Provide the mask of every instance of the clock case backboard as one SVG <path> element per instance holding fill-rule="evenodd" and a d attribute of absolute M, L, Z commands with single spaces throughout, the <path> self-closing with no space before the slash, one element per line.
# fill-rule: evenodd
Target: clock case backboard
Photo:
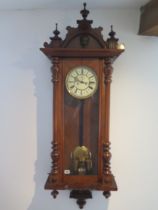
<path fill-rule="evenodd" d="M 52 64 L 53 100 L 53 129 L 52 151 L 51 155 L 52 161 L 52 168 L 45 185 L 45 189 L 53 190 L 52 194 L 54 198 L 58 195 L 58 190 L 71 189 L 70 197 L 78 199 L 77 202 L 82 209 L 86 198 L 92 198 L 91 190 L 102 190 L 105 197 L 109 197 L 111 191 L 117 191 L 117 186 L 114 177 L 111 171 L 110 162 L 111 156 L 110 149 L 109 130 L 110 108 L 110 87 L 113 68 L 111 67 L 114 60 L 124 51 L 117 48 L 117 44 L 118 39 L 115 38 L 115 33 L 112 29 L 110 33 L 109 32 L 110 38 L 105 42 L 101 33 L 102 27 L 93 28 L 92 25 L 93 21 L 87 19 L 89 11 L 86 8 L 86 4 L 84 4 L 84 8 L 81 12 L 83 19 L 77 21 L 78 26 L 76 28 L 68 26 L 66 36 L 63 41 L 59 36 L 60 32 L 58 30 L 56 24 L 56 29 L 54 32 L 54 36 L 49 39 L 51 39 L 50 43 L 44 43 L 44 48 L 39 49 L 51 60 Z M 97 138 L 92 141 L 89 138 L 87 145 L 91 144 L 90 149 L 97 162 L 95 165 L 96 169 L 94 175 L 79 175 L 65 174 L 69 164 L 70 153 L 75 149 L 73 147 L 78 143 L 72 143 L 79 140 L 70 137 L 69 132 L 73 133 L 73 132 L 79 123 L 75 125 L 69 118 L 77 109 L 75 105 L 75 100 L 65 91 L 65 79 L 68 72 L 73 68 L 80 65 L 89 67 L 94 70 L 98 78 L 99 84 L 95 104 L 91 98 L 85 100 L 83 119 L 83 126 L 90 130 L 84 135 L 87 135 L 97 129 Z M 87 126 L 94 120 L 89 120 L 92 114 L 94 112 L 95 123 L 98 123 L 94 126 Z M 79 113 L 76 118 L 77 120 L 79 117 Z M 79 99 L 77 103 L 81 103 Z"/>

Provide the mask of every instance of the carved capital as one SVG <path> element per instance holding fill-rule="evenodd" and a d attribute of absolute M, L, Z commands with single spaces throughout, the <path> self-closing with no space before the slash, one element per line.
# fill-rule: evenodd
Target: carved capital
<path fill-rule="evenodd" d="M 111 83 L 112 81 L 112 72 L 113 74 L 112 60 L 111 58 L 107 58 L 103 61 L 105 61 L 104 76 L 105 74 L 105 85 L 107 83 Z"/>
<path fill-rule="evenodd" d="M 59 81 L 59 58 L 58 57 L 54 57 L 52 61 L 53 65 L 51 69 L 52 75 L 52 82 L 55 83 Z"/>

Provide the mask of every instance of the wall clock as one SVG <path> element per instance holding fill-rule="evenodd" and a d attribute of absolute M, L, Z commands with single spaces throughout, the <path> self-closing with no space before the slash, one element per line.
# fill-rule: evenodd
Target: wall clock
<path fill-rule="evenodd" d="M 45 185 L 45 189 L 52 190 L 53 197 L 56 198 L 59 190 L 70 190 L 70 198 L 75 198 L 80 208 L 83 208 L 87 199 L 92 198 L 91 190 L 101 190 L 106 198 L 110 197 L 110 192 L 117 190 L 115 179 L 111 171 L 110 163 L 111 155 L 110 151 L 109 128 L 110 92 L 110 86 L 112 74 L 112 64 L 117 57 L 124 51 L 124 47 L 118 43 L 118 39 L 115 38 L 115 33 L 112 28 L 109 37 L 105 42 L 101 33 L 102 27 L 92 28 L 92 20 L 87 19 L 89 12 L 86 8 L 86 3 L 81 11 L 82 19 L 77 21 L 77 28 L 68 26 L 66 37 L 62 40 L 59 36 L 60 32 L 58 30 L 57 25 L 50 43 L 44 43 L 44 47 L 40 50 L 51 60 L 52 64 L 53 98 L 53 129 L 52 151 L 51 155 L 52 161 L 52 167 Z"/>

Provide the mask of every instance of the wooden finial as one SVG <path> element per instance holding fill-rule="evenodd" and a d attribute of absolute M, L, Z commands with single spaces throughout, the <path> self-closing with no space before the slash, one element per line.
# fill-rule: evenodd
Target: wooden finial
<path fill-rule="evenodd" d="M 56 23 L 56 31 L 58 27 L 58 23 Z"/>
<path fill-rule="evenodd" d="M 56 24 L 55 30 L 53 32 L 55 36 L 55 37 L 59 37 L 57 36 L 61 33 L 58 31 L 58 24 L 56 22 L 55 26 Z"/>
<path fill-rule="evenodd" d="M 88 5 L 84 2 L 83 4 L 84 8 L 84 11 L 86 9 L 86 5 Z"/>
<path fill-rule="evenodd" d="M 111 25 L 111 30 L 109 34 L 110 37 L 113 38 L 114 38 L 116 33 L 113 31 L 113 25 Z"/>
<path fill-rule="evenodd" d="M 85 3 L 83 3 L 84 8 L 85 9 L 81 10 L 80 14 L 81 12 L 83 19 L 86 19 L 89 13 L 89 12 L 86 8 L 87 4 Z"/>
<path fill-rule="evenodd" d="M 116 34 L 113 30 L 113 25 L 111 25 L 111 31 L 109 33 L 110 38 L 107 39 L 107 48 L 116 49 L 118 44 L 118 40 L 115 36 Z"/>

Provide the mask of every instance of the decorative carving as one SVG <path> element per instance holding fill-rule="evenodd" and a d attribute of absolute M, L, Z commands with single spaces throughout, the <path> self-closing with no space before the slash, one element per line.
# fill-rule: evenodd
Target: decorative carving
<path fill-rule="evenodd" d="M 87 45 L 88 47 L 89 40 L 89 36 L 85 35 L 81 35 L 83 36 L 80 36 L 80 44 L 84 49 Z"/>
<path fill-rule="evenodd" d="M 58 174 L 59 171 L 58 170 L 59 166 L 58 168 L 59 163 L 58 165 L 59 156 L 58 147 L 58 143 L 54 138 L 54 141 L 52 143 L 52 151 L 51 155 L 52 161 L 52 167 L 51 174 L 55 175 Z"/>
<path fill-rule="evenodd" d="M 81 20 L 77 20 L 78 27 L 76 28 L 68 26 L 67 28 L 68 32 L 65 39 L 62 44 L 62 47 L 68 47 L 69 43 L 74 39 L 79 36 L 82 40 L 82 37 L 88 37 L 88 38 L 92 37 L 98 43 L 100 47 L 98 48 L 105 48 L 106 46 L 106 44 L 101 33 L 101 32 L 103 29 L 102 27 L 94 28 L 91 27 L 91 24 L 94 22 L 91 20 L 87 20 L 87 15 L 88 17 L 89 12 L 86 8 L 86 3 L 84 3 L 84 9 L 80 12 L 82 15 L 83 19 Z M 82 44 L 81 47 L 83 47 Z"/>
<path fill-rule="evenodd" d="M 103 145 L 103 172 L 105 177 L 108 177 L 106 176 L 111 175 L 111 171 L 110 162 L 111 158 L 110 147 L 110 142 L 108 141 L 109 142 L 105 142 Z"/>
<path fill-rule="evenodd" d="M 81 16 L 82 14 L 83 20 L 77 20 L 77 24 L 80 26 L 78 26 L 80 30 L 86 30 L 91 28 L 91 24 L 94 22 L 91 20 L 87 20 L 87 17 L 89 13 L 89 10 L 86 9 L 86 3 L 83 4 L 84 8 L 84 9 L 80 11 Z"/>
<path fill-rule="evenodd" d="M 59 71 L 59 58 L 58 57 L 54 57 L 53 60 L 53 65 L 51 69 L 52 71 L 52 82 L 55 83 L 59 81 L 58 77 Z"/>
<path fill-rule="evenodd" d="M 76 203 L 78 204 L 80 209 L 82 209 L 86 203 L 85 199 L 89 199 L 92 198 L 92 194 L 91 191 L 87 190 L 72 190 L 70 193 L 70 198 L 73 198 L 77 199 Z"/>
<path fill-rule="evenodd" d="M 105 119 L 105 139 L 103 143 L 103 182 L 106 186 L 107 185 L 112 182 L 112 178 L 113 176 L 111 172 L 110 161 L 111 160 L 110 145 L 111 144 L 109 140 L 109 127 L 110 109 L 110 87 L 112 79 L 112 74 L 113 70 L 112 65 L 112 61 L 111 57 L 108 57 L 104 59 L 105 65 L 104 71 L 105 81 L 106 94 L 105 95 L 105 108 L 106 112 Z"/>
<path fill-rule="evenodd" d="M 105 58 L 105 66 L 104 70 L 105 78 L 105 85 L 107 83 L 111 83 L 112 81 L 112 72 L 113 74 L 112 60 L 111 58 Z"/>
<path fill-rule="evenodd" d="M 52 150 L 51 155 L 52 163 L 51 172 L 50 172 L 47 180 L 45 185 L 45 189 L 48 189 L 50 185 L 55 184 L 59 181 L 59 166 L 60 166 L 59 162 L 60 158 L 59 151 L 58 141 L 57 143 L 56 139 L 54 139 L 51 144 L 52 144 Z M 55 189 L 54 189 L 51 194 L 54 198 L 56 198 L 58 194 L 58 191 Z"/>

